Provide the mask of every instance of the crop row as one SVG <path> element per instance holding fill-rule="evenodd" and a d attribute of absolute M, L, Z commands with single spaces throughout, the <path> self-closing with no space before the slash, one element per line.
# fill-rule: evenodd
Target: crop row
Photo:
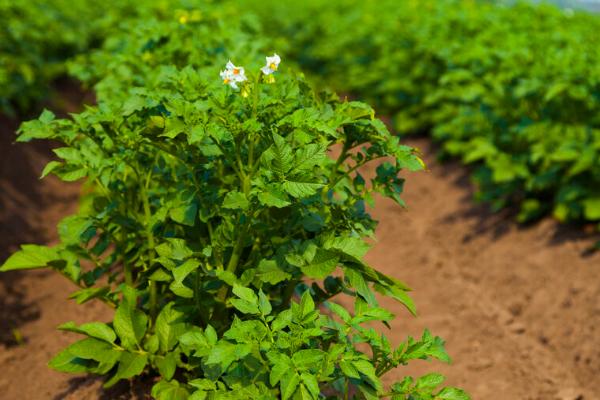
<path fill-rule="evenodd" d="M 582 221 L 597 222 L 600 218 L 600 49 L 597 45 L 597 34 L 600 30 L 600 18 L 591 14 L 560 10 L 552 6 L 519 3 L 508 6 L 476 1 L 400 1 L 311 0 L 294 5 L 273 1 L 267 3 L 248 0 L 246 6 L 260 15 L 270 34 L 288 38 L 288 53 L 321 82 L 337 89 L 353 93 L 375 105 L 380 110 L 394 116 L 394 126 L 399 133 L 429 133 L 442 144 L 444 154 L 457 157 L 473 166 L 473 177 L 479 188 L 478 197 L 492 204 L 497 209 L 508 205 L 519 207 L 519 221 L 528 221 L 550 213 L 560 221 Z"/>
<path fill-rule="evenodd" d="M 68 59 L 101 44 L 108 35 L 127 23 L 128 19 L 156 13 L 165 13 L 183 2 L 172 0 L 110 0 L 102 1 L 80 0 L 30 0 L 22 1 L 0 0 L 0 112 L 7 114 L 26 114 L 51 92 L 50 88 L 53 80 L 66 75 Z"/>

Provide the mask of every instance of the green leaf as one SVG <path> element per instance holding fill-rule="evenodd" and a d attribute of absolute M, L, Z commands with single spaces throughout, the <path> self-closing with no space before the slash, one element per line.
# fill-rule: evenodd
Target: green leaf
<path fill-rule="evenodd" d="M 318 365 L 322 362 L 324 358 L 326 353 L 324 351 L 317 349 L 303 349 L 303 350 L 296 351 L 292 357 L 292 361 L 297 368 L 301 370 L 306 370 Z"/>
<path fill-rule="evenodd" d="M 28 269 L 32 269 L 45 267 L 52 261 L 58 260 L 60 258 L 56 249 L 45 246 L 29 244 L 27 245 L 22 245 L 20 251 L 18 251 L 9 257 L 0 268 L 0 271 L 4 271 Z"/>
<path fill-rule="evenodd" d="M 326 306 L 337 315 L 346 323 L 350 322 L 352 318 L 349 312 L 342 306 L 336 303 L 332 302 L 328 302 L 327 301 Z"/>
<path fill-rule="evenodd" d="M 257 304 L 258 300 L 258 298 L 253 290 L 236 284 L 233 288 L 232 292 L 237 296 L 242 299 L 254 304 Z"/>
<path fill-rule="evenodd" d="M 232 362 L 243 359 L 245 357 L 252 351 L 252 346 L 248 344 L 233 344 L 226 341 L 221 341 L 211 348 L 211 351 L 205 363 L 219 365 L 222 371 L 226 371 Z"/>
<path fill-rule="evenodd" d="M 308 314 L 315 310 L 315 305 L 311 295 L 310 295 L 309 291 L 305 291 L 302 296 L 301 298 L 300 307 L 302 318 L 306 317 Z"/>
<path fill-rule="evenodd" d="M 146 331 L 148 321 L 148 317 L 140 310 L 136 310 L 135 298 L 135 294 L 133 294 L 133 301 L 126 297 L 132 294 L 127 294 L 115 312 L 114 323 L 113 321 L 114 329 L 121 341 L 122 346 L 127 349 L 134 349 L 138 346 Z M 129 288 L 127 290 L 133 291 L 133 289 Z"/>
<path fill-rule="evenodd" d="M 257 275 L 259 279 L 263 282 L 268 283 L 274 285 L 281 282 L 291 278 L 291 274 L 285 271 L 280 268 L 275 260 L 268 260 L 263 259 L 259 263 L 257 270 Z"/>
<path fill-rule="evenodd" d="M 175 116 L 172 116 L 165 119 L 165 131 L 159 136 L 169 137 L 167 138 L 173 139 L 186 130 L 186 125 L 182 120 Z"/>
<path fill-rule="evenodd" d="M 336 250 L 349 257 L 361 263 L 363 258 L 370 248 L 370 245 L 360 238 L 356 237 L 348 236 L 343 237 L 332 237 L 325 241 L 323 245 L 325 249 Z"/>
<path fill-rule="evenodd" d="M 155 363 L 162 377 L 167 380 L 171 380 L 175 373 L 177 365 L 177 354 L 173 352 L 169 352 L 164 356 L 157 356 L 155 359 Z"/>
<path fill-rule="evenodd" d="M 358 372 L 359 372 L 367 378 L 372 386 L 378 391 L 381 390 L 382 386 L 381 382 L 376 373 L 375 367 L 371 363 L 370 361 L 363 359 L 352 361 L 352 364 Z"/>
<path fill-rule="evenodd" d="M 287 180 L 281 184 L 286 193 L 296 198 L 304 198 L 309 197 L 315 194 L 320 189 L 324 186 L 323 184 L 311 182 L 305 182 L 291 181 Z"/>
<path fill-rule="evenodd" d="M 273 144 L 270 148 L 266 150 L 263 156 L 270 160 L 273 172 L 281 179 L 283 179 L 292 167 L 293 163 L 292 150 L 283 137 L 274 133 L 273 136 Z"/>
<path fill-rule="evenodd" d="M 295 154 L 294 167 L 294 171 L 309 171 L 315 166 L 319 165 L 327 158 L 326 153 L 326 149 L 322 145 L 316 144 L 310 144 L 300 147 L 299 151 Z"/>
<path fill-rule="evenodd" d="M 428 394 L 436 388 L 443 383 L 445 379 L 444 376 L 438 373 L 430 373 L 419 378 L 416 383 L 415 387 L 421 391 L 427 391 Z"/>
<path fill-rule="evenodd" d="M 265 205 L 271 207 L 282 208 L 288 206 L 292 204 L 289 200 L 288 196 L 282 191 L 277 188 L 270 185 L 262 192 L 258 194 L 258 199 L 262 205 Z"/>
<path fill-rule="evenodd" d="M 189 330 L 179 337 L 178 341 L 179 341 L 181 347 L 186 354 L 189 354 L 192 350 L 195 357 L 200 357 L 208 355 L 209 351 L 212 346 L 209 342 L 207 338 L 202 331 L 198 328 L 191 328 L 194 330 Z"/>
<path fill-rule="evenodd" d="M 193 290 L 189 288 L 184 285 L 184 281 L 189 274 L 195 271 L 199 268 L 200 264 L 199 260 L 192 259 L 188 259 L 181 265 L 177 267 L 172 270 L 174 280 L 169 287 L 177 296 L 185 298 L 193 298 L 194 294 Z"/>
<path fill-rule="evenodd" d="M 42 179 L 56 169 L 62 166 L 63 164 L 64 163 L 54 160 L 48 163 L 43 170 L 40 179 Z"/>
<path fill-rule="evenodd" d="M 348 280 L 350 286 L 355 289 L 358 293 L 368 304 L 372 306 L 376 306 L 377 302 L 375 296 L 373 292 L 369 287 L 363 276 L 354 270 L 347 267 L 344 271 L 345 276 Z"/>
<path fill-rule="evenodd" d="M 174 208 L 169 211 L 169 215 L 172 220 L 178 223 L 188 226 L 194 226 L 195 224 L 198 211 L 197 203 L 191 203 L 189 204 Z"/>
<path fill-rule="evenodd" d="M 67 167 L 60 170 L 61 171 L 56 171 L 55 174 L 60 177 L 64 181 L 69 182 L 73 182 L 81 179 L 87 176 L 88 172 L 88 169 L 83 167 L 79 168 L 80 167 Z"/>
<path fill-rule="evenodd" d="M 78 215 L 72 215 L 61 220 L 58 226 L 58 231 L 62 242 L 66 244 L 73 244 L 77 245 L 81 243 L 87 243 L 94 236 L 96 232 L 94 228 L 94 221 L 90 218 Z"/>
<path fill-rule="evenodd" d="M 46 139 L 52 137 L 55 133 L 51 126 L 49 126 L 54 120 L 55 116 L 52 112 L 45 109 L 37 120 L 27 121 L 20 125 L 18 132 L 17 142 L 27 142 L 33 139 Z"/>
<path fill-rule="evenodd" d="M 70 345 L 49 362 L 49 366 L 54 369 L 63 372 L 69 372 L 71 373 L 78 372 L 106 373 L 113 367 L 121 355 L 121 352 L 113 348 L 112 344 L 93 338 L 86 338 Z"/>
<path fill-rule="evenodd" d="M 600 219 L 600 197 L 596 197 L 598 198 L 593 198 L 587 199 L 583 201 L 584 213 L 585 217 L 589 220 L 596 220 Z"/>
<path fill-rule="evenodd" d="M 193 255 L 193 251 L 188 247 L 186 241 L 182 239 L 178 238 L 168 238 L 166 242 L 159 244 L 155 249 L 159 256 L 176 260 L 183 260 Z"/>
<path fill-rule="evenodd" d="M 155 330 L 159 340 L 160 350 L 161 352 L 166 353 L 170 351 L 177 343 L 178 338 L 186 331 L 185 317 L 184 313 L 173 308 L 174 303 L 170 302 L 162 309 L 156 320 Z"/>
<path fill-rule="evenodd" d="M 356 379 L 360 379 L 360 374 L 351 361 L 346 360 L 342 359 L 339 363 L 340 368 L 344 374 L 346 376 L 350 378 Z"/>
<path fill-rule="evenodd" d="M 98 322 L 86 323 L 81 325 L 77 327 L 74 322 L 68 322 L 61 325 L 57 329 L 86 335 L 95 338 L 105 341 L 109 343 L 113 343 L 116 339 L 116 335 L 112 328 L 106 324 Z"/>
<path fill-rule="evenodd" d="M 230 191 L 225 197 L 223 204 L 223 208 L 232 209 L 243 209 L 243 210 L 247 209 L 249 205 L 249 201 L 243 193 L 236 191 Z"/>
<path fill-rule="evenodd" d="M 375 290 L 383 295 L 391 297 L 398 301 L 402 304 L 408 309 L 411 314 L 416 315 L 416 308 L 414 303 L 412 299 L 403 288 L 394 285 L 382 284 L 375 283 L 374 286 Z"/>
<path fill-rule="evenodd" d="M 270 314 L 272 310 L 272 307 L 268 298 L 261 289 L 259 292 L 259 302 L 258 304 L 260 312 L 262 315 L 266 316 Z"/>
<path fill-rule="evenodd" d="M 243 287 L 239 285 L 235 284 L 233 288 L 233 293 L 241 299 L 231 299 L 230 301 L 233 306 L 240 311 L 245 314 L 260 314 L 260 311 L 258 302 L 258 298 L 252 289 Z"/>
<path fill-rule="evenodd" d="M 82 304 L 90 300 L 97 298 L 106 296 L 110 291 L 110 287 L 106 286 L 102 287 L 95 287 L 82 289 L 74 292 L 68 297 L 71 299 L 75 299 L 78 304 Z"/>
<path fill-rule="evenodd" d="M 120 380 L 124 379 L 128 379 L 141 374 L 144 370 L 148 362 L 148 355 L 146 354 L 123 352 L 119 360 L 119 363 L 117 371 L 114 376 L 103 385 L 104 388 L 110 388 Z"/>
<path fill-rule="evenodd" d="M 282 400 L 285 400 L 291 398 L 295 392 L 297 388 L 300 383 L 300 376 L 293 372 L 286 375 L 281 379 L 280 385 L 281 389 Z"/>
<path fill-rule="evenodd" d="M 161 380 L 152 387 L 151 394 L 154 399 L 159 400 L 188 400 L 190 394 L 188 390 L 184 387 L 180 385 L 178 381 L 169 381 Z"/>
<path fill-rule="evenodd" d="M 339 262 L 339 258 L 335 252 L 330 251 L 318 248 L 314 256 L 308 265 L 301 266 L 301 269 L 304 274 L 311 278 L 321 279 L 331 274 L 337 266 Z"/>
<path fill-rule="evenodd" d="M 203 125 L 196 125 L 189 131 L 188 138 L 188 143 L 191 144 L 202 142 L 206 136 L 206 132 Z"/>
<path fill-rule="evenodd" d="M 89 372 L 91 366 L 83 359 L 81 359 L 72 354 L 67 348 L 55 356 L 48 364 L 49 367 L 55 370 L 60 372 L 71 373 L 80 373 Z"/>
<path fill-rule="evenodd" d="M 448 387 L 450 388 L 445 388 L 437 394 L 435 398 L 441 400 L 471 400 L 471 397 L 467 393 L 460 389 L 454 388 Z"/>

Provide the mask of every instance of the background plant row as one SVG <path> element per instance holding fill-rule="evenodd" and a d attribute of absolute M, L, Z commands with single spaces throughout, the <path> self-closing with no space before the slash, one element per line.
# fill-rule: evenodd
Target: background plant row
<path fill-rule="evenodd" d="M 358 95 L 394 117 L 394 127 L 401 134 L 429 133 L 442 144 L 443 154 L 456 157 L 473 166 L 473 177 L 479 188 L 478 198 L 490 202 L 496 209 L 511 204 L 519 207 L 519 221 L 527 221 L 549 213 L 561 221 L 599 221 L 600 217 L 600 50 L 597 45 L 600 18 L 591 14 L 560 10 L 553 6 L 525 4 L 503 5 L 498 2 L 448 0 L 440 1 L 335 1 L 311 0 L 295 6 L 274 1 L 266 4 L 250 1 L 246 5 L 260 16 L 271 35 L 285 35 L 289 41 L 288 53 L 323 84 Z"/>
<path fill-rule="evenodd" d="M 102 1 L 80 0 L 30 0 L 22 1 L 0 0 L 0 112 L 11 115 L 27 113 L 50 94 L 52 82 L 56 79 L 65 76 L 67 72 L 67 61 L 72 57 L 99 46 L 107 37 L 121 27 L 127 27 L 128 21 L 143 15 L 150 15 L 170 13 L 173 7 L 185 6 L 190 1 L 180 0 L 112 0 Z"/>

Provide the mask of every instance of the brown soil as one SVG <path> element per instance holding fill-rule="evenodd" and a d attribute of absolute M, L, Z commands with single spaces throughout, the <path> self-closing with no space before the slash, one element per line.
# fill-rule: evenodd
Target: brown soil
<path fill-rule="evenodd" d="M 560 227 L 548 220 L 527 228 L 519 227 L 503 215 L 494 215 L 472 202 L 472 190 L 464 169 L 454 164 L 437 164 L 432 156 L 434 152 L 427 140 L 413 140 L 410 144 L 423 148 L 431 172 L 409 175 L 404 198 L 409 206 L 408 212 L 388 201 L 380 201 L 373 214 L 382 222 L 378 229 L 378 242 L 367 258 L 373 265 L 411 285 L 420 316 L 414 319 L 398 305 L 386 301 L 385 305 L 399 314 L 389 334 L 397 344 L 408 335 L 419 336 L 426 326 L 445 339 L 454 362 L 451 366 L 421 361 L 393 372 L 389 379 L 437 370 L 448 376 L 448 384 L 465 388 L 476 399 L 594 400 L 600 397 L 600 255 L 586 251 L 594 241 L 576 229 Z M 134 396 L 126 383 L 108 392 L 101 390 L 101 380 L 91 377 L 75 377 L 52 371 L 45 366 L 50 357 L 73 340 L 75 336 L 56 331 L 54 327 L 66 321 L 108 320 L 112 314 L 103 305 L 91 303 L 80 307 L 66 298 L 74 287 L 61 277 L 48 271 L 0 274 L 0 394 L 5 400 L 114 399 L 143 398 L 141 392 Z M 36 145 L 10 145 L 9 135 L 14 126 L 4 123 L 0 137 L 0 256 L 2 260 L 23 242 L 46 243 L 55 241 L 55 224 L 76 207 L 78 189 L 77 185 L 65 185 L 50 177 L 40 182 L 36 179 L 48 157 L 48 147 Z M 144 392 L 145 385 L 135 391 Z"/>

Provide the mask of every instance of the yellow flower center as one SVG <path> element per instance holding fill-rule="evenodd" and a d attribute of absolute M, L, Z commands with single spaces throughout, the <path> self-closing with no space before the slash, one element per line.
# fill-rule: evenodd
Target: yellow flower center
<path fill-rule="evenodd" d="M 240 71 L 238 68 L 234 68 L 233 70 L 233 74 L 236 75 L 238 75 Z"/>
<path fill-rule="evenodd" d="M 271 63 L 269 66 L 269 68 L 273 70 L 277 70 L 277 65 L 275 63 Z"/>
<path fill-rule="evenodd" d="M 231 80 L 227 78 L 226 77 L 223 81 L 224 84 L 228 84 L 230 81 Z"/>

